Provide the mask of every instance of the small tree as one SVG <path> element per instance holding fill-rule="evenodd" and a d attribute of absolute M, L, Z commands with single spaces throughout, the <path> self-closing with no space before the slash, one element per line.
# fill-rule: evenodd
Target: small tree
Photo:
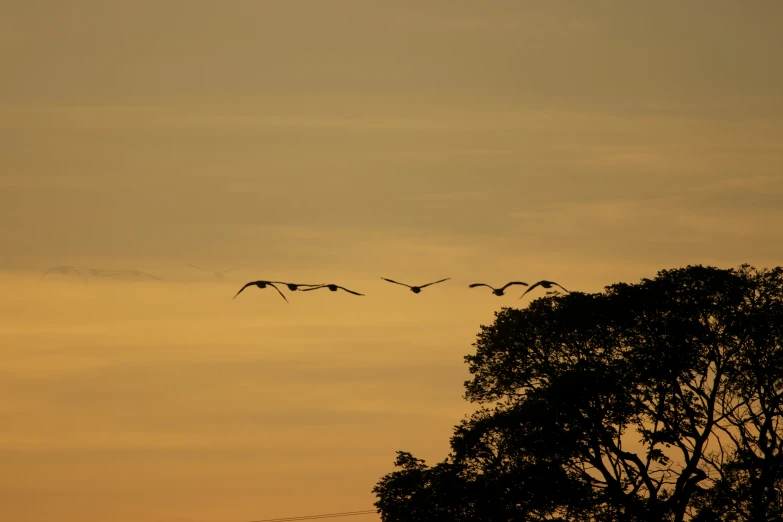
<path fill-rule="evenodd" d="M 408 453 L 399 453 L 396 470 L 382 478 L 373 490 L 384 521 L 623 521 L 744 520 L 757 522 L 780 519 L 783 476 L 783 398 L 783 269 L 757 270 L 745 264 L 735 271 L 698 266 L 660 272 L 656 278 L 636 284 L 615 284 L 598 294 L 549 295 L 534 301 L 525 309 L 502 309 L 491 326 L 481 326 L 474 354 L 466 357 L 473 379 L 466 382 L 466 399 L 487 405 L 457 426 L 451 441 L 452 451 L 444 461 L 431 468 Z"/>

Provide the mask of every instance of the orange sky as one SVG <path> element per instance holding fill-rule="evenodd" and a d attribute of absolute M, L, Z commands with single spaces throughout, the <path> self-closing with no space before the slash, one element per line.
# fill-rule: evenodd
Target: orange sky
<path fill-rule="evenodd" d="M 572 290 L 597 291 L 616 280 L 634 281 L 686 263 L 775 266 L 783 259 L 783 73 L 779 65 L 783 5 L 778 2 L 617 2 L 551 3 L 520 1 L 206 1 L 0 0 L 0 357 L 0 519 L 22 522 L 56 518 L 62 522 L 237 521 L 373 508 L 372 486 L 391 467 L 398 448 L 434 462 L 446 456 L 452 426 L 474 408 L 461 399 L 467 372 L 463 359 L 480 328 L 501 305 L 524 306 L 517 290 L 500 299 L 468 283 L 553 279 Z M 269 289 L 252 289 L 231 300 L 242 283 L 257 278 L 340 284 L 367 294 L 364 298 L 323 291 L 289 294 L 290 305 Z M 40 274 L 54 265 L 141 269 L 166 279 L 94 278 Z M 380 280 L 381 276 L 419 284 L 449 276 L 453 279 L 416 295 Z M 219 270 L 249 264 L 219 280 L 187 263 Z"/>

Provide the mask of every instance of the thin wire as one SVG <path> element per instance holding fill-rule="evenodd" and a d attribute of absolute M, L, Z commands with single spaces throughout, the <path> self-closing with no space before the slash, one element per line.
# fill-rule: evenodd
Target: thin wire
<path fill-rule="evenodd" d="M 309 520 L 344 517 L 371 514 L 375 514 L 379 512 L 376 510 L 363 510 L 361 511 L 357 511 L 321 514 L 317 515 L 310 515 L 290 517 L 258 520 L 252 521 L 253 522 L 283 522 L 305 520 Z"/>

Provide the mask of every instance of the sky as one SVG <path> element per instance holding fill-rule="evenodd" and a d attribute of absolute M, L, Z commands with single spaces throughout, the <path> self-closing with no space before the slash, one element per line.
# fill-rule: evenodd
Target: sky
<path fill-rule="evenodd" d="M 0 0 L 0 358 L 0 503 L 3 520 L 237 522 L 267 518 L 372 509 L 374 483 L 392 469 L 396 450 L 410 451 L 432 464 L 446 457 L 453 426 L 477 407 L 464 401 L 465 362 L 481 324 L 490 324 L 501 306 L 523 306 L 543 292 L 495 297 L 487 288 L 469 289 L 469 283 L 555 280 L 570 290 L 592 292 L 688 264 L 778 266 L 783 256 L 783 70 L 778 66 L 783 5 L 776 1 L 611 2 L 290 0 L 204 1 Z M 288 305 L 271 289 L 252 288 L 231 299 L 245 282 L 257 279 L 340 284 L 366 296 L 321 291 L 289 293 Z M 142 270 L 163 280 L 127 275 L 97 277 L 43 272 L 58 265 Z M 415 294 L 380 277 L 416 284 L 452 278 Z M 214 270 L 233 270 L 220 279 L 187 264 Z"/>

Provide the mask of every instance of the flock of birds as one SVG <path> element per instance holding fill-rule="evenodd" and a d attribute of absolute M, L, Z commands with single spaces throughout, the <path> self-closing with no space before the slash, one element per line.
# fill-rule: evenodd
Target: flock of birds
<path fill-rule="evenodd" d="M 74 266 L 56 266 L 46 271 L 42 276 L 42 278 L 55 271 L 65 275 L 72 273 L 78 274 L 86 284 L 87 280 L 79 270 L 85 270 L 93 276 L 115 276 L 123 274 L 129 274 L 135 277 L 145 276 L 157 280 L 163 280 L 163 279 L 154 275 L 134 269 L 98 269 Z"/>
<path fill-rule="evenodd" d="M 366 295 L 335 284 L 306 284 L 277 281 L 258 280 L 249 282 L 240 288 L 233 298 L 235 298 L 247 288 L 254 286 L 260 289 L 270 287 L 276 290 L 287 303 L 289 301 L 276 284 L 283 285 L 290 291 L 311 291 L 326 288 L 333 292 L 341 290 L 356 296 L 362 296 Z M 126 274 L 136 277 L 144 276 L 157 280 L 163 279 L 154 275 L 135 269 L 98 269 L 76 266 L 56 266 L 43 273 L 42 278 L 55 271 L 65 275 L 72 272 L 77 274 L 87 283 L 86 279 L 80 270 L 86 270 L 91 276 L 115 276 Z M 540 287 L 547 289 L 556 286 L 566 292 L 570 292 L 555 281 L 541 280 L 531 285 L 521 281 L 511 281 L 498 289 L 486 283 L 478 283 L 470 284 L 468 288 L 485 287 L 490 288 L 495 296 L 503 296 L 507 288 L 516 285 L 528 287 L 526 291 L 521 295 L 520 299 L 535 288 Z M 425 284 L 414 286 L 383 277 L 380 278 L 384 281 L 406 287 L 415 294 L 419 294 L 424 288 L 450 280 L 450 278 L 445 278 Z M 245 267 L 239 267 L 219 272 L 206 269 L 190 264 L 188 266 L 210 273 L 219 280 L 225 273 Z"/>

